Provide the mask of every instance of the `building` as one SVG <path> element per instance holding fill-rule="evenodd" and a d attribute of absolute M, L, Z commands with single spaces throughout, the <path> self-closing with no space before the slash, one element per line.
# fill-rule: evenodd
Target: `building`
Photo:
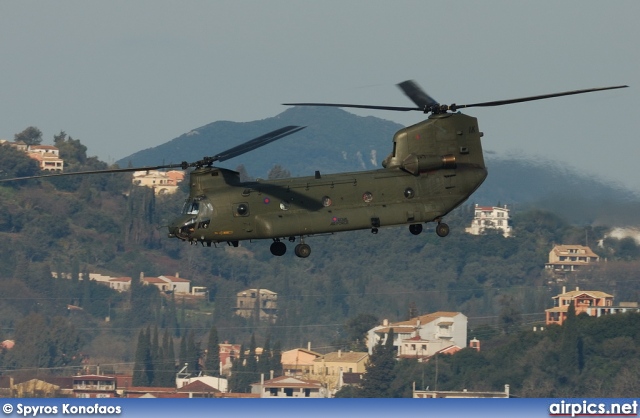
<path fill-rule="evenodd" d="M 418 335 L 402 340 L 398 348 L 397 357 L 405 359 L 417 359 L 420 361 L 424 361 L 437 354 L 452 354 L 460 350 L 461 347 L 451 344 L 451 342 L 445 339 L 431 340 L 424 339 Z"/>
<path fill-rule="evenodd" d="M 236 303 L 235 314 L 247 318 L 251 318 L 258 315 L 259 320 L 275 323 L 277 316 L 277 293 L 271 291 L 266 289 L 248 289 L 237 293 L 237 298 Z"/>
<path fill-rule="evenodd" d="M 156 286 L 161 292 L 180 294 L 190 294 L 190 280 L 184 279 L 179 277 L 179 273 L 176 273 L 175 276 L 171 276 L 145 277 L 143 273 L 140 274 L 140 279 L 144 284 Z"/>
<path fill-rule="evenodd" d="M 339 382 L 342 373 L 364 373 L 366 370 L 366 365 L 370 355 L 366 352 L 346 352 L 340 351 L 325 354 L 313 361 L 313 371 L 311 378 L 320 381 L 332 393 L 339 389 Z"/>
<path fill-rule="evenodd" d="M 49 145 L 30 145 L 27 150 L 28 156 L 37 161 L 41 170 L 56 171 L 63 171 L 64 165 L 64 161 L 59 156 L 59 150 L 57 147 Z"/>
<path fill-rule="evenodd" d="M 470 227 L 465 228 L 465 232 L 474 235 L 480 235 L 490 231 L 500 231 L 505 238 L 511 236 L 512 229 L 509 223 L 509 210 L 506 205 L 499 207 L 480 206 L 476 203 L 475 207 L 474 218 Z"/>
<path fill-rule="evenodd" d="M 235 359 L 239 357 L 240 353 L 241 345 L 239 344 L 231 344 L 227 341 L 219 344 L 220 352 L 219 350 L 221 369 L 220 373 L 225 376 L 230 374 L 232 363 Z"/>
<path fill-rule="evenodd" d="M 253 394 L 259 394 L 261 398 L 325 398 L 329 397 L 327 389 L 319 381 L 303 379 L 289 376 L 282 376 L 265 381 L 263 377 L 259 383 L 251 384 Z"/>
<path fill-rule="evenodd" d="M 555 245 L 549 254 L 549 261 L 545 265 L 545 269 L 555 273 L 573 272 L 597 262 L 599 262 L 599 256 L 592 251 L 589 247 L 580 245 Z"/>
<path fill-rule="evenodd" d="M 322 354 L 312 351 L 311 351 L 309 343 L 309 349 L 298 348 L 282 352 L 281 357 L 281 361 L 284 375 L 302 378 L 309 378 L 313 372 L 314 361 L 322 356 Z"/>
<path fill-rule="evenodd" d="M 614 296 L 601 291 L 585 290 L 581 290 L 576 286 L 576 290 L 567 292 L 563 285 L 562 293 L 553 297 L 554 301 L 554 307 L 546 310 L 546 325 L 555 324 L 562 325 L 566 319 L 569 307 L 573 302 L 576 315 L 584 313 L 590 316 L 599 317 L 604 315 L 627 312 L 640 312 L 637 302 L 622 302 L 616 306 L 614 304 Z"/>
<path fill-rule="evenodd" d="M 73 377 L 73 391 L 76 398 L 109 398 L 116 397 L 116 377 L 112 376 L 96 375 L 82 375 Z"/>
<path fill-rule="evenodd" d="M 420 357 L 425 357 L 427 353 L 434 353 L 451 346 L 466 347 L 467 343 L 467 317 L 459 312 L 451 312 L 440 311 L 416 317 L 406 321 L 391 323 L 385 319 L 382 324 L 369 330 L 367 336 L 367 346 L 370 355 L 374 348 L 379 342 L 385 343 L 388 334 L 393 328 L 394 336 L 393 344 L 399 355 L 405 354 Z M 405 345 L 404 340 L 410 340 Z"/>
<path fill-rule="evenodd" d="M 148 187 L 154 189 L 154 193 L 157 195 L 171 194 L 176 192 L 178 188 L 178 184 L 183 181 L 185 176 L 184 172 L 175 170 L 167 171 L 150 170 L 148 171 L 137 171 L 133 173 L 132 183 L 135 185 Z"/>

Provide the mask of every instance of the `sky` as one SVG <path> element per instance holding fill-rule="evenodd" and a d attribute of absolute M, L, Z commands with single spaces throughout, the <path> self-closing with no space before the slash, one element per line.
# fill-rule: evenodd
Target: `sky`
<path fill-rule="evenodd" d="M 53 144 L 53 136 L 62 130 L 88 147 L 88 154 L 110 163 L 143 149 L 154 147 L 201 126 L 220 120 L 245 122 L 273 117 L 287 109 L 281 102 L 324 102 L 400 106 L 413 105 L 395 85 L 411 78 L 440 103 L 473 103 L 581 89 L 627 84 L 629 88 L 499 107 L 463 110 L 478 119 L 485 149 L 500 155 L 554 160 L 640 193 L 640 135 L 636 125 L 640 111 L 640 2 L 636 0 L 503 1 L 347 0 L 299 1 L 289 0 L 239 0 L 193 1 L 135 0 L 34 2 L 36 1 L 0 1 L 0 138 L 10 140 L 28 126 L 37 126 L 43 133 L 43 144 Z M 424 116 L 418 112 L 394 112 L 375 110 L 349 110 L 359 115 L 370 115 L 408 125 L 419 122 Z"/>

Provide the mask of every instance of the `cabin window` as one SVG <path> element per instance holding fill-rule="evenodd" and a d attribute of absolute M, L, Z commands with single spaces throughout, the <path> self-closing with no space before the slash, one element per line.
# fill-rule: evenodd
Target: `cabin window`
<path fill-rule="evenodd" d="M 327 207 L 331 206 L 332 202 L 331 198 L 328 196 L 324 196 L 322 199 L 322 203 L 324 207 Z"/>
<path fill-rule="evenodd" d="M 237 216 L 248 216 L 249 212 L 249 208 L 248 204 L 244 203 L 241 203 L 236 205 L 236 212 Z"/>
<path fill-rule="evenodd" d="M 404 196 L 409 199 L 413 198 L 415 196 L 415 192 L 412 188 L 408 187 L 407 187 L 404 192 Z"/>

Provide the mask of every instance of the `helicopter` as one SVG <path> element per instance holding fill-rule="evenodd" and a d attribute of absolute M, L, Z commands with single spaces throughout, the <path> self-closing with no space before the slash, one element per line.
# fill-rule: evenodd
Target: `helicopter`
<path fill-rule="evenodd" d="M 381 227 L 407 225 L 411 234 L 421 235 L 424 223 L 436 223 L 435 232 L 439 237 L 446 237 L 451 230 L 443 218 L 468 199 L 484 181 L 488 174 L 481 143 L 482 134 L 476 118 L 460 113 L 459 108 L 489 107 L 627 87 L 626 85 L 578 90 L 505 100 L 459 105 L 443 105 L 432 98 L 415 81 L 409 80 L 397 85 L 416 106 L 409 107 L 324 103 L 283 103 L 288 106 L 324 106 L 399 111 L 419 111 L 428 115 L 427 119 L 397 131 L 393 137 L 392 152 L 382 161 L 382 168 L 374 170 L 332 174 L 323 174 L 317 171 L 311 176 L 263 180 L 241 181 L 239 172 L 214 166 L 215 162 L 223 162 L 302 130 L 304 126 L 286 126 L 199 161 L 153 166 L 52 174 L 0 180 L 0 182 L 56 176 L 169 169 L 193 169 L 189 175 L 189 193 L 181 213 L 168 224 L 168 237 L 208 247 L 222 243 L 237 247 L 240 241 L 271 239 L 270 251 L 275 256 L 283 256 L 287 250 L 286 242 L 295 243 L 294 254 L 302 259 L 310 256 L 311 248 L 306 242 L 307 237 L 356 230 L 369 230 L 375 235 Z"/>

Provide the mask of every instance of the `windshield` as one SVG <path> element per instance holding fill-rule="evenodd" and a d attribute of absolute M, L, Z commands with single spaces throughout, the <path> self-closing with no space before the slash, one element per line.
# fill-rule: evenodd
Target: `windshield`
<path fill-rule="evenodd" d="M 213 206 L 206 198 L 202 197 L 197 197 L 195 198 L 186 200 L 182 210 L 182 214 L 187 215 L 193 215 L 199 218 L 208 217 L 212 216 L 213 210 Z"/>
<path fill-rule="evenodd" d="M 193 215 L 197 215 L 199 211 L 199 201 L 195 199 L 191 199 L 193 200 L 189 200 L 185 201 L 185 203 L 183 207 L 182 214 Z"/>

